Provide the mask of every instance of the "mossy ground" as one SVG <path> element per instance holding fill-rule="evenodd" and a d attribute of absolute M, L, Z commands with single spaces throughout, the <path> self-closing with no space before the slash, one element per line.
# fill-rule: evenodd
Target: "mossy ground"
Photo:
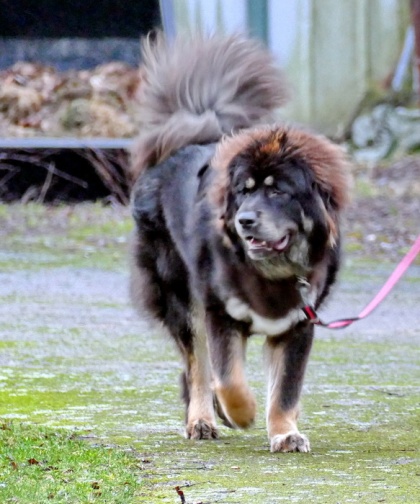
<path fill-rule="evenodd" d="M 248 375 L 258 397 L 260 414 L 254 427 L 243 432 L 221 428 L 220 441 L 196 442 L 182 439 L 183 408 L 179 400 L 178 378 L 181 364 L 170 342 L 146 326 L 130 309 L 127 291 L 127 240 L 132 224 L 127 210 L 92 205 L 52 208 L 29 206 L 0 207 L 1 248 L 0 253 L 0 416 L 6 426 L 13 422 L 13 437 L 18 440 L 26 437 L 21 421 L 32 425 L 28 443 L 39 449 L 39 435 L 55 436 L 64 427 L 70 442 L 78 442 L 77 436 L 87 434 L 95 446 L 86 441 L 76 449 L 96 450 L 97 465 L 111 464 L 110 457 L 125 458 L 114 477 L 131 482 L 120 496 L 107 492 L 95 496 L 91 483 L 106 476 L 82 475 L 86 460 L 76 458 L 71 480 L 88 486 L 86 496 L 59 500 L 69 486 L 58 478 L 56 490 L 47 492 L 48 471 L 23 464 L 22 481 L 8 460 L 0 472 L 0 503 L 4 492 L 12 503 L 74 502 L 181 503 L 174 487 L 182 487 L 187 504 L 210 503 L 270 504 L 279 502 L 362 503 L 419 503 L 420 483 L 419 444 L 420 362 L 417 301 L 420 293 L 418 265 L 371 318 L 341 332 L 318 331 L 305 382 L 300 427 L 311 438 L 311 454 L 270 454 L 264 426 L 264 376 L 261 353 L 262 340 L 252 339 L 248 358 Z M 335 296 L 326 311 L 325 319 L 352 314 L 360 310 L 387 276 L 393 266 L 372 261 L 348 262 Z M 47 441 L 41 451 L 45 460 L 54 460 L 54 449 Z M 38 485 L 41 493 L 30 500 L 30 485 Z M 22 451 L 23 460 L 30 451 Z"/>

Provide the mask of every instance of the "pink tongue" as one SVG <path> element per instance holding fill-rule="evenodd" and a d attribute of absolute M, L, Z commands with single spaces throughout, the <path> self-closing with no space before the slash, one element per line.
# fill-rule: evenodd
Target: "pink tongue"
<path fill-rule="evenodd" d="M 289 240 L 289 235 L 285 235 L 283 238 L 274 244 L 273 243 L 273 248 L 278 251 L 282 251 L 283 250 L 287 247 Z"/>

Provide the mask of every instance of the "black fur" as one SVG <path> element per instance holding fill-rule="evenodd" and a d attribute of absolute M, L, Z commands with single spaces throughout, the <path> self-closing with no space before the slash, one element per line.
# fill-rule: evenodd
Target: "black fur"
<path fill-rule="evenodd" d="M 251 320 L 236 320 L 226 309 L 226 303 L 232 295 L 244 302 L 260 315 L 269 319 L 278 319 L 287 316 L 290 310 L 303 305 L 297 282 L 297 275 L 305 274 L 310 282 L 320 264 L 323 272 L 316 280 L 318 292 L 314 302 L 316 306 L 324 299 L 334 279 L 339 263 L 339 247 L 327 248 L 328 228 L 317 198 L 322 198 L 312 171 L 303 161 L 270 156 L 255 163 L 251 151 L 235 157 L 229 167 L 231 182 L 226 199 L 226 210 L 222 221 L 208 197 L 216 174 L 209 164 L 214 153 L 215 145 L 186 147 L 161 164 L 151 168 L 139 177 L 133 192 L 133 213 L 136 224 L 135 267 L 143 276 L 142 298 L 146 309 L 169 329 L 187 363 L 182 382 L 188 417 L 190 390 L 188 359 L 194 352 L 193 310 L 199 304 L 205 314 L 212 366 L 221 381 L 228 379 L 234 353 L 229 344 L 238 334 L 248 337 L 252 334 Z M 268 221 L 284 220 L 297 226 L 292 239 L 298 242 L 303 235 L 308 241 L 307 263 L 302 267 L 287 258 L 287 250 L 280 254 L 287 267 L 297 269 L 294 275 L 276 278 L 277 257 L 271 258 L 273 274 L 265 275 L 247 255 L 246 248 L 235 227 L 235 215 L 244 206 L 255 209 L 266 216 Z M 304 371 L 313 335 L 313 327 L 303 319 L 282 334 L 276 335 L 270 334 L 269 348 L 277 342 L 285 343 L 285 372 L 278 399 L 281 408 L 287 410 L 296 406 L 301 390 Z M 313 223 L 310 232 L 304 230 L 303 215 Z M 244 186 L 251 177 L 256 185 L 249 189 Z M 263 181 L 273 176 L 273 185 L 266 186 Z M 219 231 L 215 226 L 219 219 L 222 227 Z"/>
<path fill-rule="evenodd" d="M 230 427 L 249 427 L 254 420 L 256 403 L 245 379 L 244 356 L 247 338 L 256 333 L 266 336 L 268 384 L 267 426 L 272 451 L 309 451 L 309 440 L 297 431 L 298 403 L 314 331 L 303 312 L 302 278 L 307 282 L 309 302 L 317 308 L 326 297 L 338 271 L 340 250 L 339 214 L 347 198 L 346 163 L 340 150 L 325 139 L 308 133 L 279 126 L 251 128 L 230 133 L 224 126 L 241 127 L 245 118 L 247 127 L 277 104 L 280 97 L 275 89 L 280 77 L 272 68 L 264 51 L 252 43 L 238 38 L 216 39 L 208 43 L 200 39 L 196 55 L 190 60 L 186 59 L 187 75 L 170 73 L 175 88 L 168 87 L 168 66 L 184 60 L 185 44 L 175 44 L 173 52 L 160 40 L 157 46 L 147 48 L 144 110 L 149 130 L 141 134 L 133 160 L 133 171 L 137 178 L 132 194 L 133 217 L 136 223 L 131 286 L 133 302 L 143 314 L 148 313 L 164 325 L 175 341 L 184 360 L 185 370 L 181 377 L 182 394 L 186 407 L 186 435 L 196 439 L 217 437 L 215 413 Z M 216 77 L 209 73 L 205 61 L 210 61 Z M 256 73 L 259 60 L 265 61 Z M 247 78 L 245 70 L 254 72 Z"/>

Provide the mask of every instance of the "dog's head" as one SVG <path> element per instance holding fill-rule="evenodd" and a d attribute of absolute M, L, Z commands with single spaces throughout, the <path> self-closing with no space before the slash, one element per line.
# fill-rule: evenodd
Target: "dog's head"
<path fill-rule="evenodd" d="M 215 168 L 225 167 L 223 181 L 219 187 L 219 198 L 224 210 L 225 227 L 230 239 L 243 249 L 248 259 L 266 276 L 272 278 L 282 278 L 294 275 L 306 275 L 325 255 L 327 250 L 335 246 L 339 238 L 338 223 L 338 214 L 347 199 L 348 182 L 345 158 L 340 149 L 324 139 L 301 131 L 277 129 L 259 129 L 243 133 L 246 138 L 233 137 L 222 144 L 214 160 Z M 223 204 L 220 198 L 223 193 Z"/>

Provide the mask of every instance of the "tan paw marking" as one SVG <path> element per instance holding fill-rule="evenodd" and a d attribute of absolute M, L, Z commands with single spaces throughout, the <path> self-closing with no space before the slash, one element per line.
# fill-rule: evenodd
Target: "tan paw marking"
<path fill-rule="evenodd" d="M 214 424 L 202 419 L 200 419 L 189 423 L 186 428 L 186 437 L 190 439 L 200 440 L 201 439 L 218 439 L 218 432 L 216 427 Z"/>
<path fill-rule="evenodd" d="M 221 416 L 227 420 L 231 427 L 235 427 L 244 429 L 250 427 L 254 422 L 256 414 L 256 401 L 251 391 L 246 387 L 220 387 L 216 389 L 217 398 L 220 404 L 223 413 Z"/>
<path fill-rule="evenodd" d="M 285 434 L 280 434 L 276 435 L 271 438 L 271 452 L 304 452 L 306 453 L 310 451 L 310 445 L 309 441 L 306 436 L 296 431 L 292 431 Z"/>

